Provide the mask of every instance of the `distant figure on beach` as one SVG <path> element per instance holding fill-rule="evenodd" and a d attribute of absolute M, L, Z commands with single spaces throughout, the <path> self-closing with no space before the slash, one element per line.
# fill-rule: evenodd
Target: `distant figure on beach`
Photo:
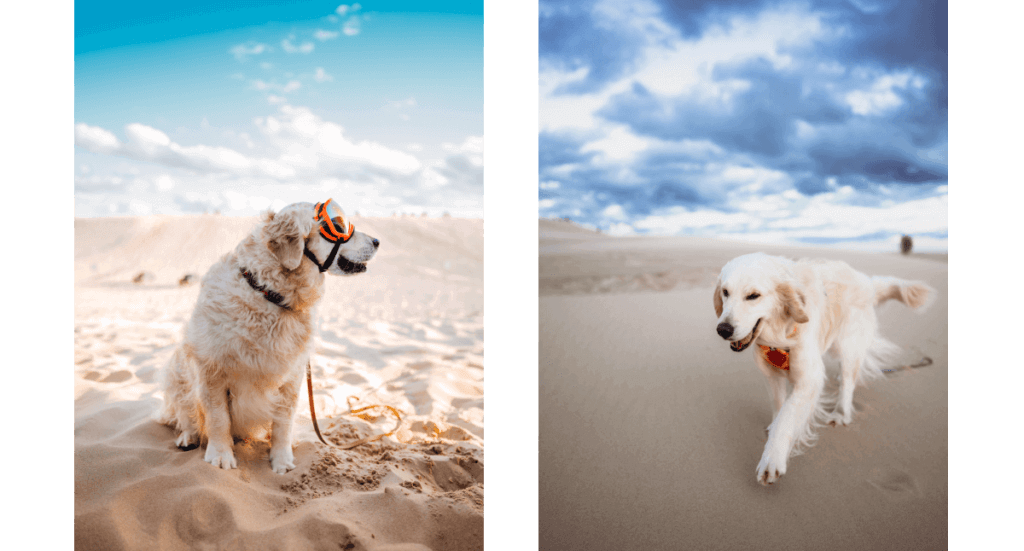
<path fill-rule="evenodd" d="M 199 278 L 194 274 L 185 274 L 179 281 L 179 286 L 185 286 L 189 285 L 193 283 Z"/>
<path fill-rule="evenodd" d="M 910 249 L 913 249 L 913 242 L 910 238 L 910 236 L 905 236 L 899 241 L 899 245 L 900 251 L 904 254 L 910 254 Z"/>

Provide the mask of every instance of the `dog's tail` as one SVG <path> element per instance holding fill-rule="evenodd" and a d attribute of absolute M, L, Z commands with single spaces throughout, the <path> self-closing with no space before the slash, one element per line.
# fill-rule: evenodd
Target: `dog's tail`
<path fill-rule="evenodd" d="M 936 290 L 923 281 L 908 281 L 888 276 L 874 276 L 871 278 L 875 289 L 875 307 L 891 299 L 896 300 L 916 310 L 923 311 L 928 308 L 935 299 Z"/>

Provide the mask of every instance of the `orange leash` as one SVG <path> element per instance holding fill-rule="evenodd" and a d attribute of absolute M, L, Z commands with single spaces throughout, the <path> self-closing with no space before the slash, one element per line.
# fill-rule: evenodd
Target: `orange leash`
<path fill-rule="evenodd" d="M 308 362 L 306 372 L 307 384 L 311 417 L 316 434 L 321 442 L 329 446 L 344 450 L 350 449 L 360 445 L 376 441 L 386 436 L 390 436 L 399 430 L 403 423 L 401 414 L 395 407 L 384 405 L 372 405 L 353 410 L 350 404 L 350 413 L 355 414 L 368 410 L 378 408 L 385 408 L 393 413 L 398 421 L 395 427 L 389 432 L 375 435 L 342 445 L 338 445 L 327 442 L 321 434 L 316 417 L 313 394 L 313 389 L 311 377 L 311 362 Z"/>

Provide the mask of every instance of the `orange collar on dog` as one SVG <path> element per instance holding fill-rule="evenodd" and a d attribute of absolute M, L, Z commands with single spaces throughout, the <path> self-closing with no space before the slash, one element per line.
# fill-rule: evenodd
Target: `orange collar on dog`
<path fill-rule="evenodd" d="M 775 367 L 781 370 L 789 370 L 790 366 L 789 356 L 790 352 L 787 350 L 780 349 L 764 345 L 760 345 L 762 358 Z M 791 338 L 797 335 L 798 326 L 794 326 L 792 333 L 787 338 Z"/>

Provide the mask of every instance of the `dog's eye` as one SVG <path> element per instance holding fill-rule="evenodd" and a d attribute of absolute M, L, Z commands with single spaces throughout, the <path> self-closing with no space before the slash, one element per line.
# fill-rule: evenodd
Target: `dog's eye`
<path fill-rule="evenodd" d="M 752 300 L 756 299 L 760 297 L 760 294 L 755 292 L 753 293 L 752 293 L 746 297 L 746 300 Z"/>
<path fill-rule="evenodd" d="M 723 295 L 724 297 L 728 297 L 729 295 L 728 291 L 725 289 L 723 289 Z"/>

